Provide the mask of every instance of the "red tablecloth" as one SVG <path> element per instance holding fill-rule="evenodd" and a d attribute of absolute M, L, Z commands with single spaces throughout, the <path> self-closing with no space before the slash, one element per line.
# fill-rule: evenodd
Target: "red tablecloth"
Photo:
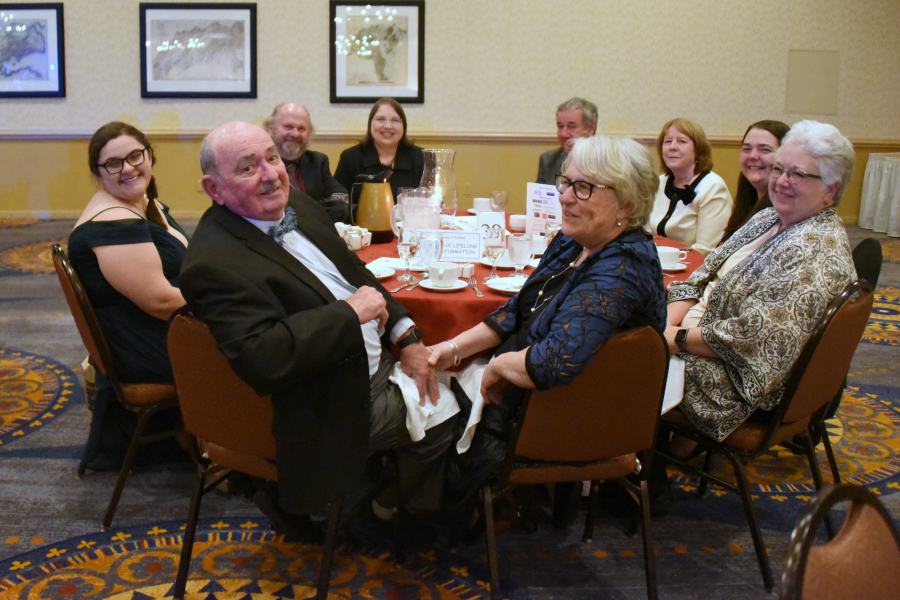
<path fill-rule="evenodd" d="M 654 234 L 654 241 L 657 245 L 664 246 L 674 247 L 688 251 L 686 257 L 682 262 L 687 266 L 683 271 L 664 273 L 664 283 L 667 288 L 672 281 L 683 281 L 687 279 L 693 271 L 703 263 L 705 256 L 701 253 L 693 249 L 685 248 L 684 244 L 680 242 Z"/>

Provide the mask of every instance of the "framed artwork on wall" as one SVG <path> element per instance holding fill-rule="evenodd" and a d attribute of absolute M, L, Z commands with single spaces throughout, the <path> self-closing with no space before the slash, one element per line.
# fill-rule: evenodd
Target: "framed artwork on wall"
<path fill-rule="evenodd" d="M 256 3 L 140 3 L 141 74 L 141 97 L 147 98 L 257 98 L 256 43 Z"/>
<path fill-rule="evenodd" d="M 424 103 L 425 9 L 424 1 L 418 0 L 375 3 L 370 1 L 330 0 L 330 102 L 335 103 L 371 103 L 382 97 L 391 97 L 403 103 Z"/>
<path fill-rule="evenodd" d="M 3 2 L 0 6 L 0 97 L 65 97 L 64 39 L 63 30 L 63 3 L 8 4 Z"/>

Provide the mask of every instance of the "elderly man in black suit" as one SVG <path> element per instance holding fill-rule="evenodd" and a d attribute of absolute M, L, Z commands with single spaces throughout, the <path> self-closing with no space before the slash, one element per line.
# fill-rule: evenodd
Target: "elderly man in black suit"
<path fill-rule="evenodd" d="M 562 172 L 562 165 L 574 140 L 583 137 L 595 135 L 598 118 L 598 111 L 596 105 L 591 102 L 581 98 L 574 97 L 558 106 L 556 114 L 557 122 L 557 137 L 561 147 L 546 152 L 541 155 L 539 161 L 539 167 L 536 183 L 551 185 L 555 185 L 557 174 Z"/>
<path fill-rule="evenodd" d="M 274 141 L 281 157 L 287 168 L 291 189 L 302 192 L 322 204 L 332 219 L 338 221 L 349 216 L 341 213 L 347 207 L 329 203 L 330 195 L 348 192 L 333 176 L 329 164 L 329 159 L 325 154 L 307 149 L 315 130 L 308 111 L 303 105 L 295 103 L 281 103 L 274 108 L 272 114 L 266 118 L 263 125 Z"/>
<path fill-rule="evenodd" d="M 406 508 L 421 511 L 438 508 L 443 477 L 443 456 L 452 436 L 449 420 L 430 429 L 423 440 L 413 443 L 406 428 L 406 407 L 397 386 L 388 379 L 395 362 L 382 346 L 392 343 L 399 347 L 402 371 L 416 379 L 424 406 L 427 388 L 431 398 L 439 398 L 435 375 L 426 364 L 428 353 L 407 311 L 382 288 L 357 256 L 349 251 L 323 210 L 302 192 L 288 196 L 288 175 L 273 139 L 262 129 L 249 123 L 232 122 L 215 129 L 201 144 L 202 185 L 214 204 L 201 218 L 182 266 L 181 288 L 190 307 L 209 327 L 235 372 L 260 395 L 272 394 L 280 508 L 290 515 L 304 515 L 358 487 L 369 450 L 396 449 Z"/>

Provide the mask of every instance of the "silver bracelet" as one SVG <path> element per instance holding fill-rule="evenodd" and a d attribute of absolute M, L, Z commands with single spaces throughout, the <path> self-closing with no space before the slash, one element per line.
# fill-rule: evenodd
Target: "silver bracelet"
<path fill-rule="evenodd" d="M 446 343 L 450 346 L 454 356 L 454 360 L 453 365 L 454 367 L 459 365 L 461 361 L 461 353 L 459 347 L 451 340 L 446 340 Z"/>

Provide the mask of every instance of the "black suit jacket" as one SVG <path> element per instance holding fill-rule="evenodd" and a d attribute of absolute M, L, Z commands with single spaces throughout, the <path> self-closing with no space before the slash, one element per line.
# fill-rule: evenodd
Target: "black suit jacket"
<path fill-rule="evenodd" d="M 293 256 L 247 220 L 215 204 L 201 218 L 182 264 L 181 289 L 194 314 L 208 325 L 235 372 L 260 395 L 271 394 L 274 408 L 273 432 L 276 442 L 280 500 L 287 512 L 304 513 L 346 493 L 362 473 L 368 447 L 370 404 L 368 365 L 359 319 L 348 303 L 337 301 L 327 288 Z M 300 194 L 293 194 L 289 203 L 297 211 L 298 229 L 319 247 L 353 286 L 369 285 L 380 290 L 387 300 L 390 317 L 387 332 L 408 312 L 392 299 L 337 234 L 330 219 L 314 201 Z"/>
<path fill-rule="evenodd" d="M 335 193 L 348 193 L 348 189 L 343 186 L 332 176 L 327 155 L 315 151 L 307 150 L 298 158 L 301 176 L 303 180 L 306 194 L 315 200 L 323 200 Z"/>
<path fill-rule="evenodd" d="M 539 168 L 536 183 L 552 185 L 555 185 L 555 178 L 556 174 L 562 171 L 562 165 L 568 154 L 562 147 L 548 151 L 542 154 L 539 159 Z"/>

